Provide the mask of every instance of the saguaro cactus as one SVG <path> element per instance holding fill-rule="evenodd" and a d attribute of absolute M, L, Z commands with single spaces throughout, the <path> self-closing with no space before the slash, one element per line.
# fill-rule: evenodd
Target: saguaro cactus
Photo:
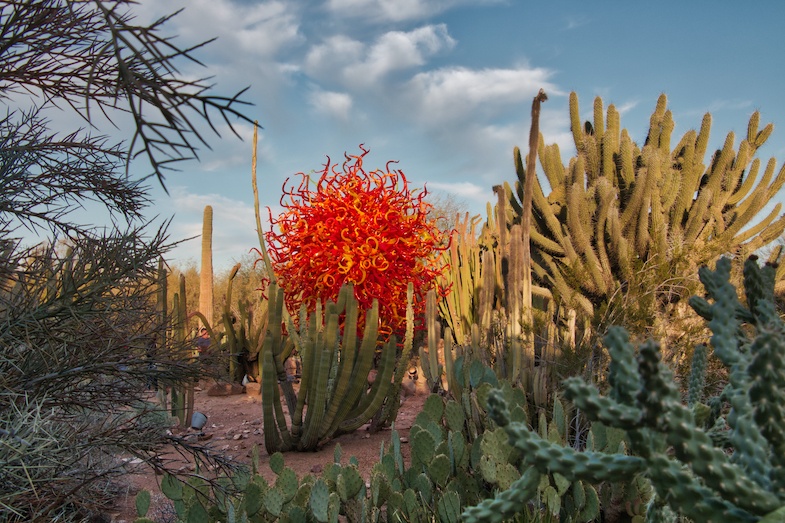
<path fill-rule="evenodd" d="M 507 431 L 512 443 L 523 451 L 523 459 L 541 472 L 558 473 L 571 480 L 599 481 L 629 479 L 640 473 L 649 479 L 656 493 L 646 515 L 647 521 L 673 521 L 678 513 L 696 521 L 710 522 L 781 521 L 785 513 L 785 357 L 785 324 L 775 310 L 773 295 L 775 269 L 771 266 L 760 268 L 753 257 L 744 264 L 745 307 L 740 302 L 734 286 L 729 283 L 730 260 L 721 259 L 715 272 L 703 267 L 699 275 L 712 302 L 694 296 L 689 304 L 710 323 L 714 354 L 728 369 L 729 382 L 721 396 L 711 401 L 712 408 L 697 403 L 698 393 L 691 392 L 692 407 L 683 404 L 668 368 L 660 360 L 659 345 L 651 340 L 638 347 L 637 355 L 624 329 L 613 328 L 605 338 L 612 359 L 609 370 L 610 391 L 602 396 L 596 387 L 580 378 L 570 378 L 564 382 L 566 397 L 592 421 L 625 430 L 631 455 L 577 451 L 552 444 L 530 431 L 524 423 L 512 422 L 502 395 L 491 393 L 488 402 L 490 416 Z M 498 521 L 533 496 L 532 481 L 517 486 L 465 513 L 465 521 Z M 697 367 L 702 366 L 703 351 L 697 351 Z M 730 409 L 721 417 L 723 401 Z"/>
<path fill-rule="evenodd" d="M 208 204 L 204 209 L 203 220 L 202 242 L 200 280 L 200 294 L 199 305 L 200 311 L 204 316 L 207 325 L 214 326 L 213 315 L 214 304 L 213 289 L 214 282 L 212 258 L 213 208 Z"/>

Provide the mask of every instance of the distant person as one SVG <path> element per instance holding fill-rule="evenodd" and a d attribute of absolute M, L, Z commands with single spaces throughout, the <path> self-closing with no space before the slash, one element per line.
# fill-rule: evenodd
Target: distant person
<path fill-rule="evenodd" d="M 196 348 L 199 353 L 199 359 L 202 361 L 206 359 L 209 355 L 209 351 L 211 344 L 211 339 L 208 330 L 203 326 L 200 331 L 200 335 L 196 338 L 195 342 Z"/>

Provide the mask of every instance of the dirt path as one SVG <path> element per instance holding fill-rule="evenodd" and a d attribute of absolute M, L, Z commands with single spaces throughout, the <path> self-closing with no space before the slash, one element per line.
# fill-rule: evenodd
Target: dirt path
<path fill-rule="evenodd" d="M 207 415 L 207 422 L 203 430 L 209 446 L 240 462 L 250 464 L 254 445 L 258 445 L 262 463 L 262 475 L 272 480 L 275 476 L 265 465 L 269 457 L 264 448 L 261 398 L 256 387 L 250 385 L 245 393 L 227 396 L 208 396 L 205 386 L 195 394 L 195 410 Z M 324 465 L 333 462 L 335 444 L 340 442 L 344 464 L 353 456 L 358 459 L 361 474 L 368 479 L 372 465 L 378 461 L 382 444 L 390 442 L 390 430 L 384 430 L 371 435 L 364 427 L 352 433 L 340 436 L 331 441 L 317 452 L 290 452 L 285 454 L 285 463 L 301 477 L 310 473 L 319 474 Z M 151 492 L 152 502 L 148 516 L 163 523 L 173 514 L 170 502 L 160 493 L 159 484 L 162 477 L 144 468 L 137 473 L 129 475 L 115 506 L 109 513 L 114 523 L 132 523 L 136 516 L 134 501 L 136 495 L 142 488 Z M 395 425 L 402 437 L 408 437 L 408 433 L 428 394 L 421 383 L 415 395 L 405 398 L 399 410 Z M 182 470 L 186 471 L 190 465 L 183 460 Z M 408 456 L 408 445 L 401 450 Z"/>

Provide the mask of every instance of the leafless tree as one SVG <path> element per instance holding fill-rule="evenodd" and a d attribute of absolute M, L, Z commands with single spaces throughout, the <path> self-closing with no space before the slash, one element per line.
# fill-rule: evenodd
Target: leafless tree
<path fill-rule="evenodd" d="M 131 0 L 0 0 L 0 145 L 0 512 L 7 521 L 79 521 L 98 515 L 114 476 L 123 473 L 125 460 L 135 458 L 161 470 L 170 466 L 159 451 L 166 446 L 217 465 L 232 465 L 208 449 L 167 431 L 168 414 L 150 401 L 151 387 L 194 379 L 198 370 L 165 332 L 171 323 L 156 304 L 158 259 L 172 246 L 165 225 L 156 226 L 144 218 L 150 201 L 148 181 L 151 176 L 163 185 L 166 171 L 182 161 L 196 158 L 199 147 L 208 146 L 206 133 L 217 132 L 217 119 L 233 130 L 238 121 L 251 121 L 243 112 L 242 92 L 229 97 L 213 95 L 209 79 L 189 80 L 176 69 L 187 61 L 199 63 L 195 54 L 205 43 L 183 49 L 164 33 L 169 16 L 148 25 L 135 24 Z M 107 210 L 111 224 L 101 229 L 78 223 L 72 211 L 89 206 Z M 83 121 L 83 129 L 58 134 L 46 116 L 53 109 L 75 115 Z M 20 238 L 27 230 L 47 238 L 35 247 L 23 247 Z M 150 172 L 134 177 L 128 167 L 134 158 L 150 165 Z M 121 137 L 116 141 L 102 133 L 106 125 Z"/>

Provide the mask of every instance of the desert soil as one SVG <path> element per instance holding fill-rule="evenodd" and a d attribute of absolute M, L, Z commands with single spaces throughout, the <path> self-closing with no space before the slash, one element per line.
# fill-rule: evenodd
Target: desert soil
<path fill-rule="evenodd" d="M 195 410 L 206 415 L 207 419 L 201 443 L 238 461 L 247 464 L 251 463 L 252 450 L 257 444 L 261 460 L 261 473 L 270 481 L 275 476 L 266 464 L 269 458 L 264 446 L 261 398 L 257 384 L 250 383 L 243 394 L 223 396 L 208 396 L 209 383 L 202 383 L 195 395 Z M 333 461 L 335 445 L 340 442 L 342 452 L 342 462 L 347 463 L 352 456 L 357 457 L 361 474 L 368 480 L 372 466 L 379 460 L 381 445 L 390 442 L 390 429 L 371 434 L 365 426 L 350 434 L 344 434 L 332 440 L 315 452 L 289 452 L 284 455 L 286 466 L 291 467 L 300 478 L 307 474 L 320 474 L 323 467 Z M 107 511 L 113 523 L 132 523 L 136 517 L 135 496 L 142 489 L 150 490 L 152 501 L 148 516 L 161 523 L 174 520 L 172 504 L 160 493 L 161 476 L 139 464 L 133 472 L 124 477 L 115 505 Z M 421 377 L 412 396 L 404 397 L 395 422 L 395 428 L 403 438 L 408 438 L 408 433 L 428 394 Z M 183 459 L 179 471 L 187 473 L 193 470 L 193 466 Z M 408 445 L 403 445 L 402 451 L 408 460 Z"/>

